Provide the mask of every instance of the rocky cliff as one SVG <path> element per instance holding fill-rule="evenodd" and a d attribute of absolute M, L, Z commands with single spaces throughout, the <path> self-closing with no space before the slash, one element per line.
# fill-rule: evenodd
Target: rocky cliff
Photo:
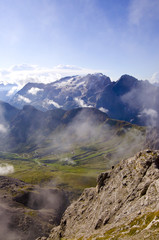
<path fill-rule="evenodd" d="M 122 160 L 119 164 L 111 169 L 111 170 L 101 174 L 98 178 L 98 182 L 96 188 L 85 189 L 83 193 L 79 199 L 68 207 L 64 214 L 60 225 L 54 228 L 48 238 L 41 238 L 41 240 L 48 239 L 46 240 L 71 239 L 127 239 L 159 239 L 159 151 L 144 150 L 133 157 L 126 160 Z"/>

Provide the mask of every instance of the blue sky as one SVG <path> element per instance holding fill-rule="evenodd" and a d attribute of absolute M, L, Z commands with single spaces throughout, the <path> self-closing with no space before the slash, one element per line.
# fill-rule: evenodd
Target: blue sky
<path fill-rule="evenodd" d="M 78 73 L 95 72 L 99 71 L 109 76 L 116 81 L 121 75 L 126 73 L 134 76 L 140 79 L 159 80 L 159 0 L 0 0 L 0 81 L 8 81 L 23 78 L 24 82 L 29 78 L 38 81 L 40 77 L 39 71 L 43 76 L 40 81 L 51 81 L 52 76 L 56 77 Z M 34 74 L 30 73 L 34 70 Z"/>

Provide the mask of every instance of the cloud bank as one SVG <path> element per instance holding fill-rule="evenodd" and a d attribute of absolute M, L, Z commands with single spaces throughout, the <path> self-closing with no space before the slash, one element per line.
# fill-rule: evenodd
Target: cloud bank
<path fill-rule="evenodd" d="M 58 65 L 52 68 L 38 67 L 40 66 L 34 65 L 24 64 L 20 64 L 18 65 L 14 65 L 7 69 L 0 69 L 0 83 L 6 84 L 10 83 L 12 84 L 16 84 L 20 87 L 22 87 L 29 82 L 43 83 L 45 84 L 53 82 L 60 79 L 61 78 L 66 76 L 79 75 L 86 75 L 84 74 L 99 72 L 100 70 L 87 69 L 69 65 Z M 30 92 L 32 94 L 36 94 L 37 92 L 35 89 Z M 15 90 L 15 86 L 14 89 L 12 90 Z M 11 90 L 10 95 L 12 92 Z"/>

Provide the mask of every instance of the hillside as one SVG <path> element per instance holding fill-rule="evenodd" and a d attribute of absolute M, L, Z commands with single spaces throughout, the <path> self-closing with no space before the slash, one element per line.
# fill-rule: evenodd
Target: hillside
<path fill-rule="evenodd" d="M 145 150 L 126 160 L 123 160 L 109 171 L 103 173 L 99 175 L 96 188 L 85 189 L 80 198 L 69 206 L 62 217 L 61 223 L 58 227 L 54 228 L 48 238 L 41 238 L 49 240 L 68 239 L 99 239 L 103 240 L 107 239 L 159 239 L 159 210 L 158 206 L 159 196 L 159 151 Z"/>
<path fill-rule="evenodd" d="M 26 105 L 20 110 L 7 103 L 0 102 L 0 115 L 1 119 L 0 132 L 1 141 L 0 146 L 0 151 L 25 152 L 32 152 L 42 148 L 48 149 L 48 152 L 62 152 L 64 148 L 73 147 L 70 145 L 80 145 L 82 141 L 87 143 L 94 142 L 94 143 L 111 138 L 115 135 L 121 138 L 132 130 L 136 129 L 137 133 L 133 132 L 138 136 L 139 131 L 143 136 L 145 131 L 144 128 L 136 126 L 124 121 L 120 121 L 110 118 L 106 113 L 94 108 L 78 108 L 70 110 L 65 110 L 59 109 L 49 110 L 45 112 L 41 111 L 30 105 Z"/>

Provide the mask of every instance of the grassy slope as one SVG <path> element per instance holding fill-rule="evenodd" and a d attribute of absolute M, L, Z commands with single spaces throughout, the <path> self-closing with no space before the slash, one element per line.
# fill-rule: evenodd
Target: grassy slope
<path fill-rule="evenodd" d="M 105 232 L 105 234 L 101 236 L 97 235 L 94 235 L 90 237 L 86 240 L 94 240 L 92 239 L 101 240 L 121 240 L 119 239 L 127 240 L 131 239 L 132 240 L 139 240 L 137 239 L 146 240 L 158 240 L 159 238 L 159 211 L 155 212 L 149 212 L 141 216 L 139 216 L 132 221 L 130 221 L 127 225 L 123 225 L 111 228 Z M 77 240 L 82 240 L 81 238 Z"/>

